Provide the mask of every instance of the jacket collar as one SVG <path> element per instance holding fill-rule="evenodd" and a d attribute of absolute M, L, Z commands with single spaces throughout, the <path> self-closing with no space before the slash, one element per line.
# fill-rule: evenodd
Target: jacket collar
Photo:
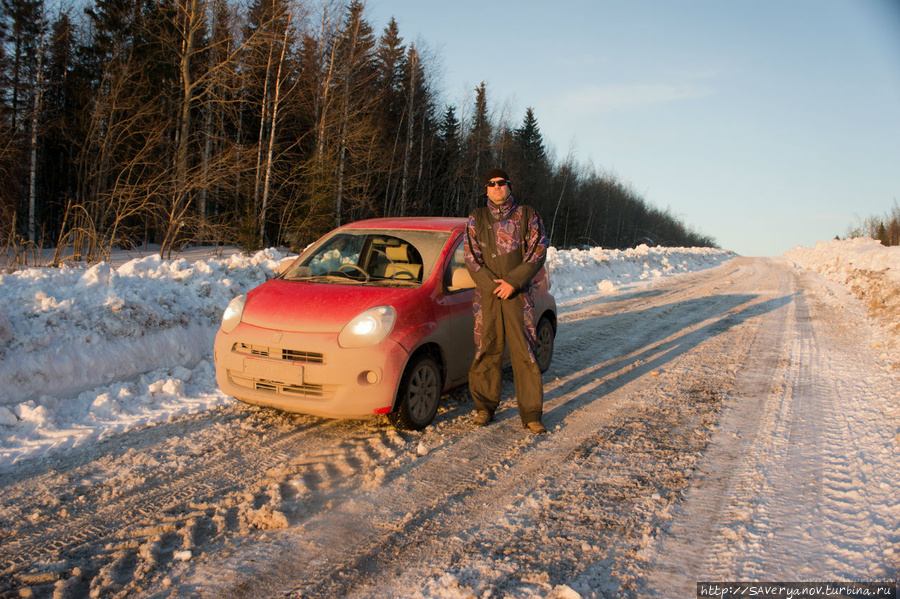
<path fill-rule="evenodd" d="M 493 218 L 498 221 L 507 219 L 518 208 L 518 204 L 515 201 L 512 195 L 509 195 L 504 203 L 499 206 L 488 200 L 488 208 Z"/>

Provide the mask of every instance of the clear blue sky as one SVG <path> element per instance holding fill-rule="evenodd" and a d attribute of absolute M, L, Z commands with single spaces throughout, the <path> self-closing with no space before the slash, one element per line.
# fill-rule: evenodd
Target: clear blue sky
<path fill-rule="evenodd" d="M 414 42 L 436 55 L 442 101 L 457 106 L 457 116 L 470 114 L 475 87 L 484 80 L 494 117 L 520 124 L 527 106 L 533 107 L 546 144 L 560 162 L 571 152 L 577 162 L 611 172 L 655 206 L 669 210 L 683 222 L 716 239 L 721 247 L 749 256 L 777 256 L 798 245 L 807 246 L 842 235 L 861 218 L 885 214 L 900 197 L 900 0 L 558 0 L 554 1 L 472 0 L 367 0 L 366 15 L 378 35 L 393 15 L 406 42 Z"/>

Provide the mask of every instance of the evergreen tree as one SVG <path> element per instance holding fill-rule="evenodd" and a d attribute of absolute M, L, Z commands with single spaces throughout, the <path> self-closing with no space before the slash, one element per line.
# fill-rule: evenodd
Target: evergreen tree
<path fill-rule="evenodd" d="M 372 183 L 384 175 L 384 163 L 380 155 L 372 153 L 380 148 L 372 142 L 378 139 L 376 109 L 378 96 L 376 92 L 377 71 L 374 59 L 375 39 L 372 28 L 364 17 L 364 3 L 354 0 L 348 6 L 336 40 L 337 129 L 333 195 L 336 224 L 344 222 L 345 216 L 353 220 L 366 214 L 381 213 L 384 207 L 372 205 L 376 194 Z"/>
<path fill-rule="evenodd" d="M 8 180 L 9 186 L 5 188 L 3 205 L 10 221 L 2 223 L 8 232 L 19 228 L 29 241 L 37 241 L 42 202 L 37 198 L 37 151 L 40 141 L 40 107 L 42 87 L 42 71 L 43 45 L 45 29 L 42 0 L 4 0 L 1 4 L 5 35 L 2 40 L 6 71 L 3 80 L 3 111 L 7 127 L 2 140 L 3 178 Z M 15 214 L 19 215 L 18 224 L 12 221 Z"/>
<path fill-rule="evenodd" d="M 398 127 L 402 117 L 404 98 L 404 68 L 406 49 L 399 31 L 399 27 L 395 19 L 391 18 L 379 39 L 373 60 L 377 73 L 376 86 L 379 91 L 380 101 L 380 111 L 385 119 L 382 123 L 388 131 Z"/>
<path fill-rule="evenodd" d="M 439 124 L 437 162 L 435 171 L 436 179 L 436 188 L 439 194 L 440 206 L 440 216 L 462 215 L 463 211 L 462 199 L 464 191 L 462 187 L 463 179 L 461 169 L 463 161 L 460 134 L 460 123 L 456 116 L 454 107 L 448 105 Z"/>
<path fill-rule="evenodd" d="M 2 8 L 4 19 L 7 23 L 6 32 L 3 41 L 5 48 L 4 54 L 9 57 L 7 78 L 6 103 L 10 118 L 10 126 L 15 129 L 21 126 L 26 116 L 33 108 L 33 98 L 37 76 L 37 62 L 40 39 L 44 32 L 43 4 L 42 0 L 2 0 Z"/>
<path fill-rule="evenodd" d="M 404 90 L 404 69 L 406 50 L 395 19 L 391 18 L 379 39 L 374 58 L 374 64 L 377 71 L 375 87 L 378 91 L 379 139 L 378 143 L 389 158 L 382 184 L 385 192 L 378 202 L 383 208 L 383 214 L 393 214 L 399 204 L 402 185 L 402 159 L 404 147 L 402 135 L 406 101 Z"/>
<path fill-rule="evenodd" d="M 518 151 L 521 157 L 523 167 L 529 169 L 546 169 L 548 165 L 542 137 L 533 109 L 529 107 L 526 111 L 522 126 L 514 130 L 513 135 L 516 142 Z"/>
<path fill-rule="evenodd" d="M 483 81 L 475 90 L 473 107 L 460 114 L 453 105 L 436 112 L 432 63 L 421 45 L 406 44 L 394 18 L 377 37 L 366 20 L 363 1 L 321 4 L 321 21 L 294 19 L 295 0 L 254 0 L 247 6 L 216 0 L 88 0 L 83 30 L 64 12 L 52 23 L 41 52 L 41 0 L 0 0 L 0 109 L 5 126 L 0 129 L 0 235 L 17 237 L 29 230 L 26 215 L 33 213 L 34 231 L 44 231 L 81 258 L 104 259 L 113 245 L 141 240 L 174 249 L 188 242 L 214 239 L 256 247 L 290 238 L 297 249 L 339 223 L 375 215 L 466 215 L 483 196 L 482 175 L 496 165 L 510 172 L 517 200 L 531 204 L 552 222 L 552 243 L 563 246 L 585 242 L 615 247 L 634 243 L 643 236 L 674 245 L 715 243 L 682 226 L 668 211 L 656 209 L 613 176 L 578 167 L 570 158 L 558 165 L 548 156 L 537 119 L 531 106 L 517 128 L 504 116 L 494 121 Z M 882 236 L 896 239 L 896 217 Z"/>
<path fill-rule="evenodd" d="M 537 208 L 542 208 L 540 200 L 545 197 L 551 176 L 550 168 L 539 127 L 532 108 L 528 107 L 526 111 L 522 126 L 513 131 L 514 149 L 510 167 L 511 176 L 515 178 L 516 199 L 519 201 L 533 205 Z"/>
<path fill-rule="evenodd" d="M 475 205 L 480 204 L 480 199 L 484 194 L 481 178 L 486 170 L 492 167 L 492 127 L 489 119 L 486 86 L 483 81 L 476 90 L 475 106 L 470 128 L 466 143 L 467 167 L 469 171 L 469 177 L 468 200 L 465 209 L 466 213 L 470 212 Z"/>
<path fill-rule="evenodd" d="M 411 45 L 403 62 L 405 106 L 404 112 L 405 146 L 402 175 L 400 215 L 433 213 L 434 207 L 430 206 L 430 187 L 424 182 L 425 163 L 431 156 L 435 131 L 433 111 L 434 107 L 427 84 L 427 80 L 420 53 L 417 48 Z"/>
<path fill-rule="evenodd" d="M 0 245 L 8 245 L 12 243 L 11 237 L 15 232 L 16 227 L 15 218 L 18 210 L 19 190 L 18 172 L 20 168 L 20 158 L 16 150 L 16 139 L 11 125 L 12 115 L 10 100 L 10 66 L 5 43 L 8 33 L 8 16 L 0 3 L 0 54 L 0 191 Z"/>
<path fill-rule="evenodd" d="M 85 67 L 91 74 L 98 85 L 113 62 L 127 62 L 135 47 L 143 41 L 139 33 L 142 26 L 142 6 L 140 0 L 95 0 L 83 10 L 89 19 L 92 35 L 80 49 Z"/>
<path fill-rule="evenodd" d="M 883 220 L 878 222 L 877 231 L 876 229 L 875 239 L 882 243 L 882 245 L 887 246 L 891 246 L 890 240 L 887 234 L 887 229 L 885 225 Z"/>
<path fill-rule="evenodd" d="M 82 101 L 87 91 L 79 76 L 77 60 L 77 35 L 68 13 L 62 13 L 52 25 L 48 48 L 45 80 L 44 109 L 45 124 L 40 165 L 42 176 L 42 195 L 47 203 L 43 223 L 45 229 L 56 243 L 64 227 L 66 208 L 75 197 L 77 183 L 74 145 L 81 136 L 78 117 L 83 107 Z"/>

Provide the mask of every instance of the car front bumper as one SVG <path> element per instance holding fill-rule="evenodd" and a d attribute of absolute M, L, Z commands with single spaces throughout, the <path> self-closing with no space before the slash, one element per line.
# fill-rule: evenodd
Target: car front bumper
<path fill-rule="evenodd" d="M 400 378 L 409 356 L 404 348 L 389 338 L 371 347 L 347 349 L 338 345 L 337 334 L 280 332 L 241 323 L 230 333 L 218 332 L 215 343 L 216 378 L 222 391 L 246 403 L 300 413 L 333 418 L 352 418 L 387 413 L 392 409 Z"/>

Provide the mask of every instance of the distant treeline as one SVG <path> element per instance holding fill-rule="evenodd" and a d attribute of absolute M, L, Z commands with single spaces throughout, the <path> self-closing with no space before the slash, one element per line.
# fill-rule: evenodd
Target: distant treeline
<path fill-rule="evenodd" d="M 896 246 L 900 245 L 900 207 L 895 200 L 894 205 L 891 210 L 883 216 L 873 216 L 862 220 L 848 231 L 847 238 L 869 237 L 879 241 L 885 246 Z"/>
<path fill-rule="evenodd" d="M 715 246 L 714 240 L 689 229 L 669 212 L 651 206 L 627 184 L 602 170 L 549 156 L 533 109 L 515 122 L 492 107 L 483 82 L 461 106 L 445 105 L 438 96 L 436 57 L 428 48 L 405 42 L 394 19 L 378 34 L 366 19 L 363 2 L 340 3 L 293 0 L 251 0 L 249 5 L 231 0 L 91 0 L 80 8 L 50 14 L 42 0 L 3 0 L 0 22 L 0 252 L 22 252 L 22 248 L 56 247 L 81 259 L 104 259 L 112 247 L 159 243 L 163 256 L 196 243 L 239 244 L 249 250 L 275 244 L 301 247 L 336 225 L 369 216 L 465 215 L 484 198 L 480 175 L 496 165 L 510 172 L 517 200 L 533 204 L 543 215 L 556 247 L 584 245 L 623 247 L 647 241 L 672 246 Z"/>

